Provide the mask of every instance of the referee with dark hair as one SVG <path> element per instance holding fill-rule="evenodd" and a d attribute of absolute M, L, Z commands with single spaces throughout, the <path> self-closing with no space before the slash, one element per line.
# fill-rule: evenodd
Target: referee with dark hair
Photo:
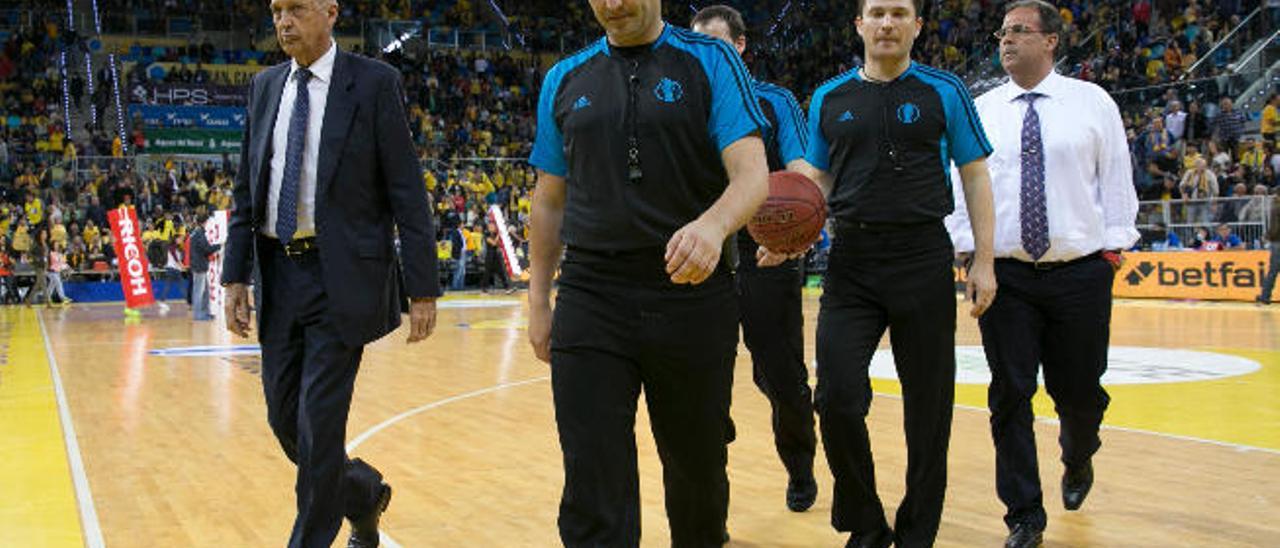
<path fill-rule="evenodd" d="M 775 446 L 789 476 L 786 498 L 787 508 L 797 512 L 807 510 L 816 500 L 817 485 L 813 475 L 813 463 L 816 447 L 813 401 L 804 358 L 802 306 L 801 302 L 802 272 L 799 259 L 790 259 L 776 268 L 759 268 L 754 261 L 759 247 L 744 229 L 737 234 L 739 261 L 736 273 L 743 337 L 752 357 L 754 382 L 771 403 Z M 760 106 L 771 126 L 764 137 L 770 171 L 799 168 L 804 157 L 806 136 L 804 116 L 792 93 L 784 88 L 754 79 L 752 83 Z M 726 41 L 742 54 L 747 47 L 743 17 L 737 10 L 722 4 L 699 9 L 691 21 L 692 30 Z"/>
<path fill-rule="evenodd" d="M 729 491 L 726 469 L 732 375 L 738 341 L 738 312 L 731 270 L 722 259 L 722 249 L 766 198 L 768 169 L 760 135 L 768 126 L 749 85 L 750 79 L 737 54 L 723 42 L 663 23 L 660 0 L 589 0 L 607 36 L 553 66 L 544 79 L 537 111 L 537 135 L 530 161 L 539 171 L 532 210 L 529 338 L 537 358 L 551 363 L 552 389 L 566 478 L 558 516 L 561 539 L 566 546 L 639 546 L 640 510 L 635 429 L 638 396 L 643 389 L 662 470 L 673 547 L 716 547 L 724 543 Z M 554 316 L 550 302 L 551 282 L 558 265 L 561 269 Z"/>
<path fill-rule="evenodd" d="M 993 213 L 985 157 L 992 152 L 964 84 L 953 74 L 911 62 L 910 50 L 924 23 L 918 15 L 923 0 L 861 0 L 856 25 L 865 45 L 866 65 L 842 74 L 819 87 L 811 101 L 805 173 L 823 188 L 837 224 L 817 323 L 817 405 L 826 456 L 835 478 L 832 520 L 836 530 L 852 532 L 848 546 L 932 546 L 941 520 L 947 477 L 947 459 L 954 395 L 956 310 L 952 244 L 942 220 L 953 208 L 949 165 L 958 164 L 972 215 L 977 248 L 967 290 L 974 303 L 971 315 L 981 315 L 995 296 L 992 248 Z M 890 331 L 894 359 L 901 384 L 908 455 L 905 496 L 897 511 L 896 534 L 889 527 L 875 485 L 874 466 L 865 419 L 872 397 L 868 368 L 886 328 Z M 766 252 L 760 264 L 771 264 L 781 257 Z"/>

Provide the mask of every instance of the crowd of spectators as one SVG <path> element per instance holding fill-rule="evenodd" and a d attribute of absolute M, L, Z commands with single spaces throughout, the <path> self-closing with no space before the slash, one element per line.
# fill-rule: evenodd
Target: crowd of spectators
<path fill-rule="evenodd" d="M 449 277 L 471 262 L 471 279 L 486 247 L 486 210 L 495 205 L 504 211 L 518 256 L 523 253 L 534 172 L 519 159 L 527 157 L 534 133 L 534 113 L 542 72 L 548 61 L 600 36 L 586 2 L 386 0 L 342 3 L 343 19 L 417 17 L 437 26 L 499 33 L 510 47 L 482 51 L 407 47 L 378 55 L 403 73 L 410 123 L 424 170 L 424 184 L 434 197 L 442 259 L 450 259 Z M 1134 181 L 1142 199 L 1167 201 L 1159 216 L 1147 208 L 1143 222 L 1205 227 L 1210 234 L 1222 223 L 1250 223 L 1261 219 L 1260 197 L 1279 185 L 1280 157 L 1273 142 L 1246 135 L 1247 117 L 1224 96 L 1231 90 L 1219 79 L 1177 81 L 1258 1 L 1140 0 L 1119 3 L 1100 0 L 1077 0 L 1061 3 L 1065 22 L 1062 71 L 1109 88 L 1121 105 L 1134 159 Z M 199 213 L 227 208 L 235 157 L 202 163 L 179 160 L 140 162 L 124 159 L 123 144 L 144 152 L 145 129 L 129 127 L 124 141 L 98 120 L 74 146 L 63 134 L 61 81 L 53 59 L 59 48 L 59 29 L 53 20 L 7 35 L 0 58 L 0 250 L 9 263 L 20 263 L 42 231 L 74 271 L 94 270 L 112 259 L 104 211 L 125 203 L 137 206 L 147 244 L 177 247 Z M 757 77 L 792 88 L 803 101 L 821 81 L 859 64 L 860 41 L 854 30 L 851 3 L 837 0 L 760 0 L 744 8 L 751 45 L 744 59 Z M 971 81 L 992 72 L 996 42 L 988 37 L 1003 13 L 994 0 L 927 0 L 926 30 L 917 42 L 915 59 L 957 72 Z M 130 85 L 158 79 L 170 82 L 225 83 L 205 65 L 250 62 L 266 66 L 284 60 L 279 52 L 219 49 L 200 38 L 186 47 L 132 47 L 122 60 L 137 62 L 124 79 Z M 87 98 L 105 113 L 110 107 L 111 72 L 100 66 L 92 96 L 77 73 L 67 85 L 74 105 Z M 162 13 L 189 8 L 169 0 L 104 0 L 99 6 Z M 667 20 L 686 25 L 693 12 L 690 3 L 665 2 Z M 206 7 L 256 13 L 258 3 L 217 1 Z M 157 60 L 179 64 L 164 75 L 149 74 L 145 68 Z M 1231 58 L 1230 52 L 1211 59 L 1205 74 L 1213 77 Z M 77 155 L 117 159 L 66 163 Z M 1273 120 L 1278 99 L 1271 99 Z"/>

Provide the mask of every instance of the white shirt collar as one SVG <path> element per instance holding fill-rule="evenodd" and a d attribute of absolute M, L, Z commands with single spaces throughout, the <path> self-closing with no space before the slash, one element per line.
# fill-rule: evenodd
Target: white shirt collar
<path fill-rule="evenodd" d="M 1058 89 L 1058 83 L 1064 77 L 1051 70 L 1047 76 L 1042 80 L 1032 89 L 1028 90 L 1023 88 L 1011 79 L 1008 83 L 1006 99 L 1009 103 L 1017 100 L 1025 93 L 1036 93 L 1046 97 L 1053 97 Z"/>
<path fill-rule="evenodd" d="M 328 83 L 331 77 L 337 52 L 336 45 L 336 41 L 331 40 L 331 46 L 325 53 L 308 67 L 311 73 L 313 78 L 323 83 Z M 293 78 L 295 74 L 301 67 L 295 59 L 291 63 L 291 70 L 288 77 Z"/>

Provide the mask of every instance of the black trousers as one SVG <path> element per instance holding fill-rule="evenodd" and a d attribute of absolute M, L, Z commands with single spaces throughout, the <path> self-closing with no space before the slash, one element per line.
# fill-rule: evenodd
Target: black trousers
<path fill-rule="evenodd" d="M 1037 270 L 1033 265 L 1013 260 L 997 260 L 995 270 L 999 287 L 995 301 L 979 321 L 992 380 L 988 390 L 992 434 L 996 448 L 997 490 L 1008 511 L 1004 519 L 1010 527 L 1023 520 L 1044 527 L 1046 520 L 1039 477 L 1031 400 L 1037 389 L 1037 373 L 1042 363 L 1047 392 L 1053 398 L 1060 423 L 1061 460 L 1068 465 L 1079 465 L 1091 458 L 1101 445 L 1098 431 L 1110 398 L 1099 382 L 1106 369 L 1114 272 L 1110 264 L 1099 255 L 1094 255 L 1051 270 Z"/>
<path fill-rule="evenodd" d="M 743 339 L 751 354 L 754 383 L 768 399 L 772 409 L 772 424 L 777 452 L 791 479 L 811 477 L 816 448 L 813 397 L 808 381 L 808 371 L 804 361 L 803 320 L 801 296 L 802 276 L 796 260 L 771 268 L 756 268 L 753 256 L 741 258 L 744 262 L 737 272 L 737 282 Z"/>
<path fill-rule="evenodd" d="M 1262 282 L 1261 292 L 1259 296 L 1263 301 L 1269 303 L 1271 300 L 1273 290 L 1277 279 L 1277 275 L 1280 274 L 1280 241 L 1272 241 L 1269 259 L 1269 266 L 1267 274 Z"/>
<path fill-rule="evenodd" d="M 873 398 L 867 369 L 886 328 L 890 334 L 894 359 L 902 388 L 908 458 L 905 495 L 896 515 L 896 546 L 931 546 L 940 522 L 947 480 L 947 456 L 954 398 L 956 301 L 953 270 L 953 250 L 948 234 L 940 221 L 920 225 L 876 228 L 841 227 L 834 240 L 821 303 L 817 331 L 818 380 L 816 398 L 824 447 L 835 481 L 832 522 L 837 530 L 863 535 L 888 525 L 876 490 L 873 459 L 865 419 Z"/>
<path fill-rule="evenodd" d="M 724 268 L 699 286 L 673 285 L 664 272 L 663 249 L 621 253 L 599 253 L 570 248 L 563 262 L 551 334 L 552 389 L 566 476 L 558 521 L 562 541 L 566 546 L 633 547 L 640 545 L 640 513 L 636 447 L 634 428 L 638 397 L 643 389 L 654 438 L 661 458 L 672 547 L 720 547 L 727 514 L 729 487 L 726 473 L 730 394 L 736 349 L 738 316 L 731 275 Z"/>
<path fill-rule="evenodd" d="M 356 518 L 373 512 L 380 492 L 381 474 L 361 460 L 348 460 L 344 446 L 348 414 L 363 347 L 348 347 L 343 341 L 329 314 L 318 252 L 288 258 L 276 241 L 260 237 L 261 299 L 259 307 L 263 366 L 262 374 L 269 424 L 288 458 L 297 465 L 296 492 L 297 514 L 288 547 L 330 547 L 339 530 L 343 517 Z"/>
<path fill-rule="evenodd" d="M 501 256 L 495 251 L 486 251 L 485 256 L 485 270 L 481 282 L 481 289 L 486 290 L 493 286 L 494 279 L 505 289 L 510 288 L 510 282 L 507 276 L 505 265 Z"/>

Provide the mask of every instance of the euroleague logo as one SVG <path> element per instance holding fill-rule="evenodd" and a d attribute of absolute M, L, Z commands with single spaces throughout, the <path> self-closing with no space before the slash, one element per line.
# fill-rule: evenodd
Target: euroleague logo
<path fill-rule="evenodd" d="M 683 86 L 677 81 L 665 77 L 654 87 L 654 95 L 660 101 L 666 103 L 675 103 L 680 101 L 683 96 Z"/>

